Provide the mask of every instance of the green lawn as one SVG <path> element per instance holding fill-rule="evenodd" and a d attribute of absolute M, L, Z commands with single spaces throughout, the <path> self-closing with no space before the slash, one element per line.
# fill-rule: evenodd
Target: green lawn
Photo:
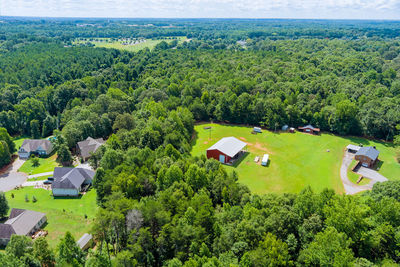
<path fill-rule="evenodd" d="M 47 175 L 38 177 L 34 178 L 30 178 L 26 180 L 28 181 L 38 181 L 47 180 L 47 178 L 51 175 Z"/>
<path fill-rule="evenodd" d="M 90 43 L 94 44 L 96 48 L 97 47 L 114 48 L 114 49 L 125 50 L 132 52 L 136 52 L 142 49 L 147 48 L 152 49 L 159 43 L 165 40 L 168 44 L 174 40 L 168 38 L 162 39 L 153 40 L 151 39 L 146 39 L 146 41 L 138 44 L 127 45 L 123 45 L 121 41 L 113 41 L 109 38 L 95 38 L 99 40 L 100 41 L 90 41 Z M 180 43 L 187 39 L 185 38 L 187 37 L 177 37 L 178 42 Z M 74 44 L 86 43 L 89 41 L 76 40 Z"/>
<path fill-rule="evenodd" d="M 347 174 L 349 179 L 352 183 L 357 184 L 358 178 L 359 180 L 360 175 L 352 171 L 352 169 L 356 166 L 358 162 L 355 160 L 353 160 L 349 167 Z M 370 181 L 370 179 L 364 177 L 358 184 L 359 185 L 365 185 L 369 183 Z"/>
<path fill-rule="evenodd" d="M 14 141 L 17 151 L 18 151 L 18 150 L 21 146 L 24 140 L 30 137 L 24 136 L 17 136 L 19 137 L 15 137 L 13 141 Z"/>
<path fill-rule="evenodd" d="M 193 142 L 192 155 L 205 155 L 206 149 L 223 137 L 233 136 L 248 143 L 247 148 L 249 152 L 237 167 L 225 166 L 228 171 L 236 170 L 239 175 L 239 181 L 245 184 L 255 193 L 278 192 L 298 192 L 308 185 L 318 192 L 324 188 L 331 188 L 340 193 L 345 192 L 340 177 L 340 168 L 345 147 L 351 143 L 356 144 L 375 145 L 380 152 L 380 158 L 383 163 L 380 170 L 381 174 L 392 180 L 400 178 L 400 165 L 395 160 L 395 150 L 391 144 L 354 137 L 341 137 L 330 134 L 323 133 L 319 136 L 315 136 L 298 132 L 294 133 L 275 133 L 264 130 L 262 134 L 255 135 L 251 134 L 252 127 L 246 127 L 210 124 L 195 125 L 196 137 Z M 270 163 L 266 168 L 253 162 L 256 155 L 262 157 L 265 153 L 269 154 Z M 209 130 L 205 130 L 204 126 L 212 126 L 211 139 L 209 139 Z"/>
<path fill-rule="evenodd" d="M 93 189 L 80 198 L 62 199 L 55 199 L 51 196 L 51 192 L 43 189 L 35 189 L 32 187 L 26 187 L 22 189 L 6 192 L 6 195 L 10 208 L 17 208 L 28 209 L 45 213 L 47 217 L 47 225 L 43 228 L 49 232 L 47 238 L 51 247 L 55 247 L 58 243 L 60 238 L 64 235 L 66 231 L 70 231 L 77 241 L 84 233 L 89 232 L 91 222 L 95 216 L 97 208 L 96 203 L 96 194 L 94 189 Z M 25 195 L 28 195 L 30 202 L 25 202 Z M 37 200 L 36 204 L 31 201 L 34 195 Z M 13 199 L 10 194 L 15 194 Z M 85 213 L 89 219 L 85 219 Z"/>
<path fill-rule="evenodd" d="M 20 167 L 19 171 L 22 172 L 27 173 L 28 175 L 32 174 L 36 174 L 53 171 L 55 167 L 60 166 L 56 161 L 57 155 L 53 155 L 47 158 L 39 158 L 39 161 L 40 165 L 36 167 L 32 167 L 32 160 L 30 159 L 26 160 L 26 162 Z"/>

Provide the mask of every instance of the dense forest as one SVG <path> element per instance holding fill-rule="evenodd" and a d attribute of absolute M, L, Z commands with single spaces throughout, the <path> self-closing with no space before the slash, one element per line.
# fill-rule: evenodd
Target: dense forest
<path fill-rule="evenodd" d="M 73 153 L 77 142 L 90 136 L 108 138 L 107 143 L 91 157 L 90 163 L 96 170 L 93 186 L 97 194 L 98 213 L 92 224 L 92 231 L 98 246 L 86 255 L 76 247 L 72 237 L 67 233 L 55 251 L 48 248 L 45 239 L 35 241 L 14 237 L 0 257 L 2 266 L 66 266 L 235 266 L 394 266 L 400 262 L 400 182 L 377 183 L 371 192 L 354 196 L 336 195 L 332 189 L 314 193 L 308 186 L 298 194 L 279 194 L 254 195 L 245 185 L 239 184 L 236 172 L 228 173 L 218 161 L 189 155 L 196 121 L 215 121 L 262 126 L 273 131 L 286 124 L 296 126 L 311 123 L 325 131 L 343 135 L 365 136 L 400 143 L 400 47 L 398 22 L 218 20 L 141 20 L 137 21 L 69 20 L 55 20 L 6 18 L 0 27 L 0 128 L 0 165 L 7 164 L 15 148 L 9 135 L 42 136 L 56 135 L 63 148 Z M 133 53 L 118 50 L 70 45 L 74 37 L 132 37 L 186 36 L 192 40 L 175 46 L 162 42 L 152 50 L 146 49 Z M 171 24 L 177 27 L 162 28 Z"/>

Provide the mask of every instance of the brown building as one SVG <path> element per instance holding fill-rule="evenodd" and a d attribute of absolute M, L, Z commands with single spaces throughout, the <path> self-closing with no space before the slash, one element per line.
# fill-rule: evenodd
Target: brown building
<path fill-rule="evenodd" d="M 313 134 L 318 134 L 320 133 L 320 129 L 318 128 L 316 128 L 311 125 L 307 125 L 303 127 L 298 127 L 298 130 L 302 132 Z"/>
<path fill-rule="evenodd" d="M 364 167 L 372 167 L 378 159 L 379 153 L 379 151 L 374 147 L 361 147 L 357 152 L 355 155 L 355 159 L 359 161 Z"/>
<path fill-rule="evenodd" d="M 222 163 L 229 163 L 230 161 L 238 158 L 243 150 L 246 146 L 247 144 L 233 137 L 225 137 L 220 140 L 208 149 L 207 150 L 207 158 L 213 158 L 221 162 Z"/>

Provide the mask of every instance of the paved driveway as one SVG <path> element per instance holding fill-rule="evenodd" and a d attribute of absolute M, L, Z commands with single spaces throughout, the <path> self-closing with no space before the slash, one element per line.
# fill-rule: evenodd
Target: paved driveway
<path fill-rule="evenodd" d="M 366 185 L 357 185 L 353 183 L 349 180 L 347 175 L 347 171 L 353 159 L 354 155 L 346 151 L 343 157 L 340 173 L 341 178 L 346 194 L 350 194 L 350 195 L 358 193 L 367 190 L 372 189 L 373 184 L 370 183 Z"/>
<path fill-rule="evenodd" d="M 357 172 L 359 174 L 374 181 L 374 183 L 379 182 L 383 182 L 388 181 L 388 179 L 376 171 L 372 169 L 371 169 L 361 166 Z"/>
<path fill-rule="evenodd" d="M 4 192 L 9 191 L 22 184 L 26 181 L 27 177 L 25 173 L 18 172 L 18 170 L 22 165 L 25 161 L 18 158 L 14 161 L 12 165 L 4 174 L 0 175 L 0 191 Z"/>

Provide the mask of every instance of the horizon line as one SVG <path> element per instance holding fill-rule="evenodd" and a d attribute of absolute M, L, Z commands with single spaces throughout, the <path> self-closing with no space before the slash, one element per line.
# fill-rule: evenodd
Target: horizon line
<path fill-rule="evenodd" d="M 391 21 L 396 22 L 400 22 L 400 19 L 381 19 L 383 18 L 377 19 L 349 18 L 300 18 L 266 17 L 255 18 L 245 17 L 95 17 L 97 16 L 91 17 L 86 17 L 64 16 L 28 16 L 6 15 L 0 15 L 0 19 L 5 18 L 21 18 L 44 19 L 120 19 L 133 20 L 137 19 L 142 20 L 147 19 L 176 20 L 186 19 L 189 20 L 230 20 L 228 19 L 235 20 L 303 20 L 332 21 L 384 21 L 388 22 Z"/>

